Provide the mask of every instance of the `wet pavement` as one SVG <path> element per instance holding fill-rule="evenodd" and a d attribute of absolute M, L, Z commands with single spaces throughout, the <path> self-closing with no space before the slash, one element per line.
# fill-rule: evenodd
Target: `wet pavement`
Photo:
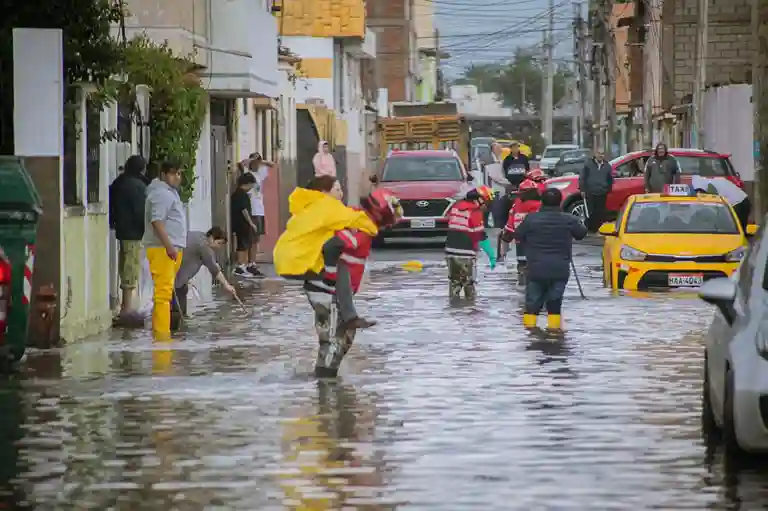
<path fill-rule="evenodd" d="M 596 246 L 577 248 L 577 266 L 588 300 L 581 299 L 574 281 L 569 284 L 564 311 L 566 339 L 557 341 L 526 333 L 520 325 L 521 293 L 515 286 L 513 270 L 481 268 L 478 299 L 474 305 L 449 306 L 444 265 L 439 250 L 400 248 L 377 252 L 370 281 L 360 299 L 360 309 L 381 321 L 380 327 L 360 334 L 336 382 L 319 382 L 311 376 L 316 348 L 309 309 L 298 288 L 275 280 L 249 284 L 243 295 L 254 313 L 250 316 L 222 301 L 196 312 L 180 338 L 171 345 L 153 345 L 147 333 L 114 331 L 108 336 L 52 352 L 31 353 L 24 375 L 0 386 L 0 508 L 55 510 L 247 510 L 314 509 L 513 510 L 764 509 L 768 502 L 768 474 L 759 468 L 725 466 L 718 447 L 703 443 L 700 432 L 701 333 L 711 316 L 710 308 L 689 294 L 614 295 L 601 287 Z M 405 272 L 400 263 L 413 259 L 426 262 L 422 272 Z"/>

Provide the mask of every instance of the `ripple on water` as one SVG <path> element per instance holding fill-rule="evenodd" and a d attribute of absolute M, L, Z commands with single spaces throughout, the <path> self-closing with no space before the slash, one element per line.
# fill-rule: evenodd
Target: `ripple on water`
<path fill-rule="evenodd" d="M 601 288 L 594 255 L 579 256 L 579 272 L 588 300 L 582 300 L 574 281 L 567 290 L 564 315 L 568 333 L 562 341 L 527 334 L 520 325 L 522 294 L 514 285 L 513 270 L 480 268 L 479 297 L 474 305 L 449 306 L 444 265 L 438 260 L 416 273 L 405 272 L 395 263 L 379 262 L 359 304 L 362 310 L 380 320 L 381 327 L 362 333 L 345 363 L 343 379 L 320 383 L 310 377 L 315 345 L 306 302 L 296 285 L 269 284 L 268 290 L 248 289 L 246 301 L 256 312 L 251 319 L 228 305 L 201 310 L 175 344 L 155 346 L 144 332 L 121 333 L 56 352 L 31 354 L 27 377 L 0 392 L 7 453 L 10 484 L 0 478 L 0 498 L 34 502 L 42 509 L 295 509 L 534 510 L 737 509 L 730 504 L 741 498 L 745 509 L 755 509 L 768 500 L 768 484 L 760 468 L 724 473 L 717 452 L 702 444 L 698 426 L 702 330 L 712 315 L 707 306 L 690 296 L 613 294 Z"/>

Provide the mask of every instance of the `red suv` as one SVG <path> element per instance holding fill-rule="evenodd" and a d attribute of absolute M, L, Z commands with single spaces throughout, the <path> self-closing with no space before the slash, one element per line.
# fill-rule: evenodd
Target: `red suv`
<path fill-rule="evenodd" d="M 614 186 L 607 199 L 607 215 L 609 220 L 615 219 L 617 213 L 628 198 L 633 195 L 645 193 L 645 189 L 643 172 L 647 159 L 654 153 L 650 150 L 632 152 L 610 161 L 614 174 Z M 725 177 L 742 188 L 744 187 L 742 180 L 731 164 L 730 155 L 706 150 L 682 148 L 671 148 L 668 152 L 678 160 L 681 170 L 681 183 L 690 183 L 692 176 L 697 175 L 707 178 Z M 579 189 L 579 175 L 567 175 L 548 180 L 545 186 L 560 189 L 563 195 L 562 209 L 566 212 L 585 218 L 585 205 Z"/>
<path fill-rule="evenodd" d="M 416 150 L 412 151 L 394 151 L 387 156 L 382 170 L 377 177 L 378 187 L 390 191 L 399 198 L 403 209 L 404 217 L 394 226 L 383 231 L 378 241 L 380 244 L 385 238 L 402 237 L 442 237 L 447 235 L 447 212 L 459 193 L 468 189 L 469 175 L 457 154 L 450 150 Z"/>

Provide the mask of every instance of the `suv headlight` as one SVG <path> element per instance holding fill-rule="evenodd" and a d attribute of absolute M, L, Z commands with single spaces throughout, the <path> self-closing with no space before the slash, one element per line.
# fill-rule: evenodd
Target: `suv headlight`
<path fill-rule="evenodd" d="M 620 257 L 622 260 L 633 261 L 644 261 L 647 254 L 632 247 L 626 245 L 622 245 L 620 252 Z"/>
<path fill-rule="evenodd" d="M 740 247 L 726 254 L 726 261 L 731 262 L 740 262 L 743 258 L 747 250 L 743 247 Z"/>

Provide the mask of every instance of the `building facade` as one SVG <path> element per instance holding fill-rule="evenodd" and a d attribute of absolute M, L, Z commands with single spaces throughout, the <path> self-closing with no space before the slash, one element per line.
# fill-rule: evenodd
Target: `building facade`
<path fill-rule="evenodd" d="M 297 183 L 304 183 L 314 175 L 312 160 L 320 140 L 327 140 L 332 149 L 337 163 L 337 174 L 343 185 L 350 204 L 356 204 L 365 186 L 368 173 L 366 113 L 369 99 L 363 94 L 362 81 L 366 61 L 376 57 L 377 35 L 367 27 L 366 6 L 364 0 L 302 0 L 284 3 L 280 18 L 281 35 L 284 46 L 298 57 L 301 83 L 293 89 L 297 106 Z"/>
<path fill-rule="evenodd" d="M 198 147 L 195 192 L 188 205 L 189 229 L 205 231 L 215 224 L 229 229 L 229 196 L 235 180 L 234 164 L 254 152 L 259 152 L 267 158 L 275 157 L 274 138 L 271 134 L 277 116 L 276 100 L 279 96 L 279 87 L 277 22 L 269 0 L 229 0 L 225 2 L 210 0 L 174 0 L 170 3 L 157 0 L 128 0 L 125 7 L 130 14 L 126 19 L 127 38 L 143 33 L 156 42 L 166 41 L 178 56 L 191 56 L 200 67 L 201 84 L 209 91 L 210 102 Z M 209 275 L 201 272 L 194 283 L 204 301 L 212 295 L 212 283 Z M 141 295 L 145 308 L 151 304 L 151 280 L 145 265 Z M 113 275 L 115 271 L 116 259 L 113 255 Z"/>
<path fill-rule="evenodd" d="M 376 66 L 376 73 L 379 89 L 387 89 L 387 98 L 390 103 L 416 100 L 419 72 L 419 51 L 417 33 L 415 22 L 416 0 L 366 0 L 367 24 L 376 31 L 378 38 Z"/>

